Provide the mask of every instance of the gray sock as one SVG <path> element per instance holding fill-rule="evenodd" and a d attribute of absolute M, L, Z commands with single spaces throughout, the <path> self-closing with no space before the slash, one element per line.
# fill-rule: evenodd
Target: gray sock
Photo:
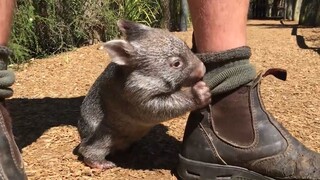
<path fill-rule="evenodd" d="M 13 92 L 11 88 L 8 88 L 14 83 L 15 79 L 14 73 L 10 70 L 7 70 L 7 64 L 8 58 L 11 53 L 11 52 L 7 47 L 3 46 L 0 45 L 0 97 L 1 99 L 11 97 L 13 94 Z"/>
<path fill-rule="evenodd" d="M 253 65 L 248 61 L 251 55 L 251 51 L 249 47 L 245 46 L 217 53 L 200 53 L 196 54 L 200 60 L 202 60 L 206 67 L 207 72 L 204 77 L 204 80 L 207 84 L 211 90 L 211 94 L 215 95 L 227 92 L 232 90 L 240 86 L 248 83 L 253 80 L 256 76 L 256 71 Z"/>

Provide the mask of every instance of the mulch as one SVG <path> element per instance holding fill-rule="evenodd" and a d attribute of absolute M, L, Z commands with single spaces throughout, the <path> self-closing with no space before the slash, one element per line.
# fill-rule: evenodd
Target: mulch
<path fill-rule="evenodd" d="M 167 180 L 176 179 L 175 170 L 177 163 L 177 157 L 183 136 L 187 115 L 169 121 L 157 126 L 145 137 L 134 145 L 129 152 L 122 153 L 116 161 L 119 167 L 103 171 L 88 168 L 80 161 L 74 151 L 80 140 L 76 127 L 79 116 L 79 107 L 84 97 L 92 84 L 109 62 L 108 57 L 104 51 L 99 49 L 100 45 L 92 45 L 43 59 L 35 59 L 25 64 L 20 65 L 16 72 L 16 82 L 13 87 L 15 92 L 14 96 L 7 101 L 14 123 L 14 133 L 25 162 L 25 168 L 29 179 L 118 179 L 163 179 Z M 320 54 L 319 50 L 320 44 L 320 28 L 298 27 L 286 21 L 283 26 L 279 21 L 267 21 L 248 21 L 248 44 L 252 49 L 251 62 L 256 66 L 257 71 L 266 70 L 271 67 L 285 68 L 288 72 L 287 81 L 281 81 L 270 76 L 264 79 L 262 85 L 262 94 L 266 108 L 297 138 L 314 151 L 320 152 Z M 186 32 L 173 33 L 191 45 L 191 39 L 192 29 Z"/>

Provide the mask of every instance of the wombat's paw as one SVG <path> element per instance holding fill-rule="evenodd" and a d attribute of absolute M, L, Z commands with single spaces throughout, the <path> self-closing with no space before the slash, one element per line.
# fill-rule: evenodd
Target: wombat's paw
<path fill-rule="evenodd" d="M 115 167 L 117 166 L 113 163 L 113 162 L 105 160 L 101 161 L 95 161 L 85 158 L 84 159 L 85 164 L 92 168 L 101 169 L 105 170 L 108 169 Z"/>
<path fill-rule="evenodd" d="M 198 106 L 197 107 L 197 108 L 201 108 L 207 105 L 211 102 L 211 95 L 209 87 L 202 81 L 198 81 L 192 88 L 192 92 L 195 97 L 195 100 Z"/>

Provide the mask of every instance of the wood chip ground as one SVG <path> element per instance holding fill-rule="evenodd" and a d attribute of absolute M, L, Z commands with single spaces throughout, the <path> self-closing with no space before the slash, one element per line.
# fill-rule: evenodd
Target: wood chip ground
<path fill-rule="evenodd" d="M 108 57 L 104 51 L 99 49 L 99 45 L 93 45 L 40 60 L 33 60 L 29 63 L 21 65 L 20 69 L 16 70 L 16 82 L 13 87 L 15 92 L 14 96 L 7 101 L 11 113 L 14 120 L 14 131 L 18 145 L 21 149 L 25 164 L 26 172 L 30 180 L 49 179 L 104 179 L 108 180 L 135 179 L 153 179 L 164 180 L 177 179 L 174 170 L 177 164 L 177 157 L 185 126 L 187 115 L 172 120 L 155 127 L 150 134 L 137 143 L 132 149 L 130 153 L 123 154 L 118 162 L 119 167 L 110 170 L 102 171 L 91 169 L 82 163 L 73 152 L 79 141 L 76 125 L 79 114 L 79 107 L 89 88 L 97 77 L 107 65 L 109 61 Z M 258 71 L 274 67 L 282 68 L 288 71 L 287 81 L 280 81 L 270 76 L 263 80 L 262 93 L 266 107 L 296 137 L 308 147 L 320 153 L 320 58 L 319 54 L 320 42 L 320 28 L 295 27 L 290 23 L 284 26 L 278 21 L 248 21 L 248 44 L 252 49 L 252 56 L 251 61 L 256 67 Z M 189 32 L 174 33 L 191 46 L 192 28 Z"/>

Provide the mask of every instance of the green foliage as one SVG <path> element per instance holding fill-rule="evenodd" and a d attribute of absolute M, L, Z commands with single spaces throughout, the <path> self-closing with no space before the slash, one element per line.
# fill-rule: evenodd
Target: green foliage
<path fill-rule="evenodd" d="M 34 16 L 34 10 L 33 6 L 30 5 L 29 1 L 24 1 L 19 4 L 19 8 L 16 12 L 15 16 L 14 27 L 11 34 L 11 40 L 9 44 L 9 47 L 14 51 L 12 60 L 17 63 L 21 63 L 25 60 L 23 59 L 28 59 L 34 55 L 37 50 L 37 45 L 34 43 L 37 41 L 37 37 L 35 33 L 35 29 L 33 24 Z"/>
<path fill-rule="evenodd" d="M 17 0 L 17 8 L 14 21 L 11 38 L 9 45 L 13 52 L 11 59 L 11 63 L 21 63 L 33 57 L 43 57 L 57 53 L 66 51 L 85 45 L 94 43 L 98 41 L 104 41 L 112 39 L 119 35 L 118 29 L 116 25 L 116 21 L 122 18 L 143 23 L 155 27 L 159 27 L 162 16 L 159 0 L 154 1 L 132 0 Z"/>
<path fill-rule="evenodd" d="M 305 1 L 302 1 L 302 3 L 300 13 L 299 24 L 309 26 L 320 26 L 320 0 L 309 0 Z"/>
<path fill-rule="evenodd" d="M 160 27 L 161 20 L 162 14 L 160 2 L 159 0 L 152 1 L 138 0 L 124 0 L 120 4 L 119 3 L 121 12 L 124 12 L 123 17 L 126 19 L 145 24 L 149 26 L 156 27 Z"/>

